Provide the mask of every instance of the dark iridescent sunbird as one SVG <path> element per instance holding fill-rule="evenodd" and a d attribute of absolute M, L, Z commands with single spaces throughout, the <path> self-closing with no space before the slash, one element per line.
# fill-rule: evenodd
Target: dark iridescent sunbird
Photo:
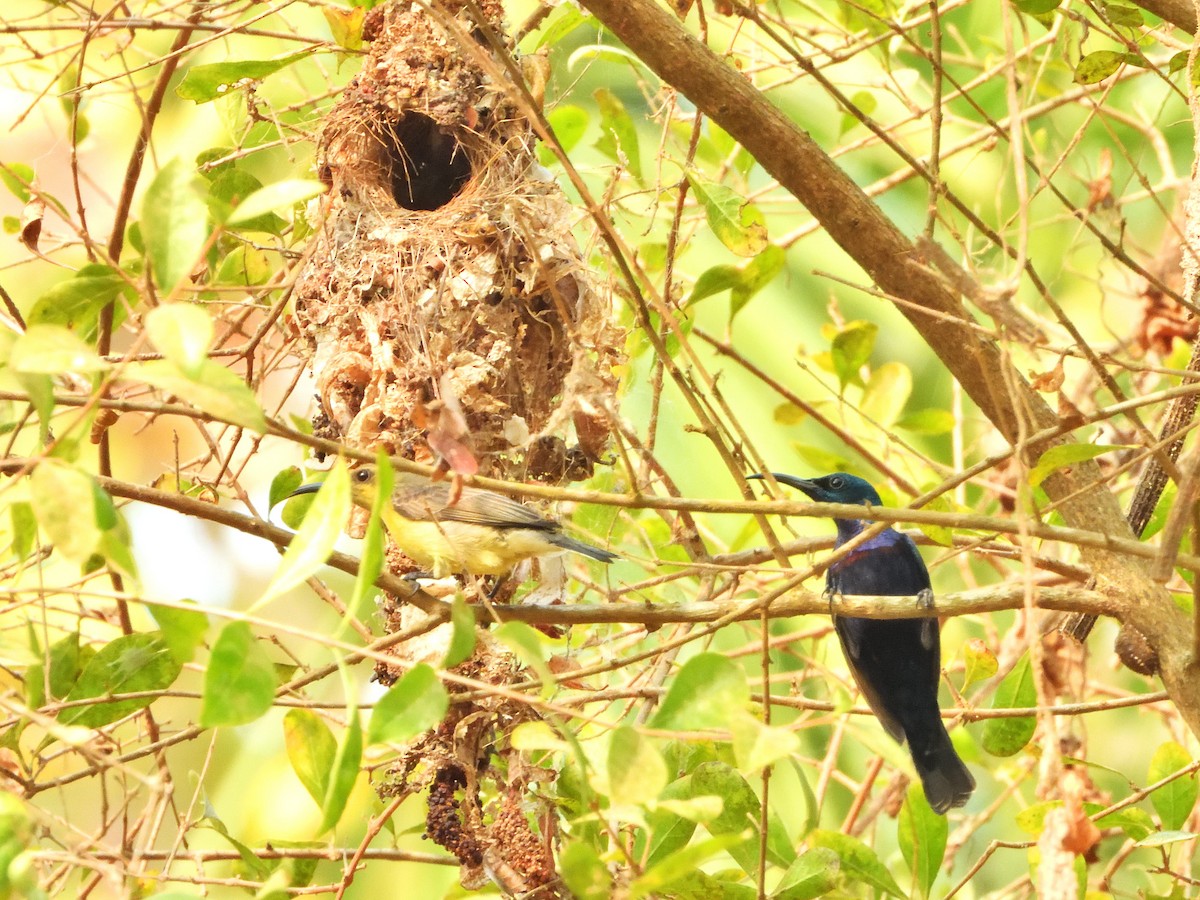
<path fill-rule="evenodd" d="M 849 669 L 872 711 L 892 738 L 907 743 L 930 807 L 940 815 L 967 802 L 975 786 L 974 779 L 956 753 L 942 721 L 937 698 L 940 673 L 939 623 L 937 617 L 880 620 L 834 615 L 833 620 Z M 830 566 L 827 572 L 827 590 L 831 595 L 916 596 L 923 607 L 933 607 L 933 597 L 928 570 L 911 538 L 888 527 Z M 842 472 L 808 480 L 776 472 L 773 477 L 780 483 L 799 490 L 816 502 L 882 505 L 877 491 L 864 479 Z M 863 531 L 869 523 L 863 520 L 836 518 L 838 548 Z"/>

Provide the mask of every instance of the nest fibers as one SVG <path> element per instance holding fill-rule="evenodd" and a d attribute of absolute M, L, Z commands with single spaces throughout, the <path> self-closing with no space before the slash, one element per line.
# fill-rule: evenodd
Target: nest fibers
<path fill-rule="evenodd" d="M 479 36 L 474 22 L 455 0 L 443 0 L 434 11 L 397 3 L 373 9 L 363 36 L 372 42 L 362 69 L 329 115 L 320 142 L 321 175 L 331 187 L 309 262 L 299 277 L 295 295 L 296 319 L 310 346 L 322 409 L 318 433 L 355 445 L 428 460 L 430 444 L 438 450 L 437 411 L 449 405 L 485 473 L 558 482 L 586 476 L 605 448 L 621 335 L 611 322 L 611 301 L 597 292 L 569 228 L 575 213 L 534 156 L 534 133 L 503 84 L 494 83 L 438 19 L 454 15 L 464 34 Z M 500 33 L 501 3 L 478 3 L 495 33 Z"/>
<path fill-rule="evenodd" d="M 363 36 L 372 43 L 361 72 L 329 115 L 320 142 L 321 175 L 331 187 L 308 260 L 295 288 L 296 322 L 309 345 L 321 403 L 317 432 L 361 448 L 378 447 L 419 460 L 450 451 L 473 454 L 485 472 L 509 479 L 537 478 L 554 482 L 585 476 L 606 448 L 622 335 L 611 323 L 611 302 L 597 292 L 569 229 L 574 213 L 534 156 L 534 132 L 507 90 L 488 76 L 506 69 L 475 64 L 487 41 L 458 0 L 441 0 L 434 7 L 389 4 L 372 9 Z M 506 740 L 510 729 L 537 713 L 498 691 L 452 706 L 448 719 L 414 743 L 378 788 L 387 795 L 429 788 L 427 836 L 458 858 L 464 885 L 496 881 L 509 895 L 536 891 L 546 899 L 569 896 L 555 878 L 550 835 L 533 831 L 529 822 L 554 823 L 553 804 L 535 787 L 554 773 L 531 765 Z M 525 677 L 511 656 L 478 629 L 474 654 L 457 668 L 477 681 L 506 686 Z M 390 651 L 408 667 L 417 660 L 443 661 L 453 628 L 443 625 Z M 388 597 L 382 605 L 389 631 L 403 630 L 414 609 Z M 497 0 L 475 0 L 492 31 L 500 32 L 501 7 Z M 376 673 L 389 682 L 398 673 L 384 664 Z M 388 567 L 395 571 L 407 565 L 389 554 Z M 459 27 L 442 27 L 449 16 Z"/>

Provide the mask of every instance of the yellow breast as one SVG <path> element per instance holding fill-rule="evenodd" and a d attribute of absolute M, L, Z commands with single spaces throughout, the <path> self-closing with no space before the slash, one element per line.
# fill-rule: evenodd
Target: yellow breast
<path fill-rule="evenodd" d="M 478 575 L 498 575 L 507 573 L 521 560 L 538 555 L 561 551 L 535 529 L 501 529 L 480 525 L 452 521 L 432 522 L 407 519 L 386 506 L 383 513 L 384 523 L 395 545 L 424 569 L 428 569 L 434 577 L 440 578 L 453 573 L 466 573 Z"/>

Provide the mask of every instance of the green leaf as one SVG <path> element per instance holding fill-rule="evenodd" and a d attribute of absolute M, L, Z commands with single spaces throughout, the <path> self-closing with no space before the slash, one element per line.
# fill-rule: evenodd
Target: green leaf
<path fill-rule="evenodd" d="M 303 709 L 294 709 L 285 714 L 283 723 L 285 742 L 288 757 L 294 771 L 303 786 L 318 805 L 322 804 L 328 790 L 329 778 L 337 751 L 337 742 L 325 721 L 312 711 Z"/>
<path fill-rule="evenodd" d="M 103 371 L 109 367 L 86 342 L 65 327 L 54 325 L 43 324 L 29 327 L 25 332 L 17 337 L 9 357 L 9 364 L 16 373 L 57 375 L 67 372 L 85 373 Z"/>
<path fill-rule="evenodd" d="M 1181 829 L 1195 806 L 1198 790 L 1195 772 L 1179 777 L 1152 792 L 1150 796 L 1151 802 L 1162 823 L 1163 830 L 1172 831 Z M 1148 783 L 1154 783 L 1192 764 L 1194 760 L 1184 747 L 1173 741 L 1167 741 L 1157 748 L 1150 762 L 1147 778 Z"/>
<path fill-rule="evenodd" d="M 1178 830 L 1171 830 L 1156 833 L 1137 842 L 1136 846 L 1143 847 L 1159 847 L 1183 841 L 1191 841 L 1200 836 L 1194 832 Z"/>
<path fill-rule="evenodd" d="M 614 731 L 611 737 L 607 760 L 609 799 L 612 804 L 627 807 L 645 806 L 655 800 L 666 786 L 669 779 L 666 763 L 651 740 L 643 736 L 634 727 L 622 726 Z"/>
<path fill-rule="evenodd" d="M 182 665 L 170 652 L 160 632 L 122 635 L 104 646 L 89 661 L 65 699 L 70 702 L 126 693 L 161 692 L 171 686 L 180 673 Z M 150 696 L 64 709 L 57 718 L 61 724 L 97 728 L 111 723 L 148 706 L 155 698 Z"/>
<path fill-rule="evenodd" d="M 259 858 L 250 848 L 229 834 L 228 830 L 221 820 L 211 816 L 207 816 L 196 822 L 196 827 L 212 829 L 231 845 L 238 853 L 242 864 L 246 867 L 246 871 L 253 874 L 256 878 L 261 880 L 266 878 L 271 870 L 270 862 Z"/>
<path fill-rule="evenodd" d="M 932 540 L 942 546 L 949 547 L 953 545 L 954 529 L 950 527 L 928 523 L 922 523 L 918 525 L 920 531 Z M 940 494 L 925 503 L 924 508 L 931 511 L 951 513 L 960 511 L 949 494 Z"/>
<path fill-rule="evenodd" d="M 707 221 L 712 232 L 727 248 L 738 256 L 747 257 L 756 256 L 767 249 L 769 238 L 764 217 L 758 208 L 731 189 L 719 183 L 705 181 L 689 172 L 687 177 L 693 192 L 704 207 Z"/>
<path fill-rule="evenodd" d="M 10 547 L 13 559 L 27 559 L 30 553 L 34 552 L 34 541 L 37 537 L 37 518 L 34 514 L 34 508 L 27 503 L 19 502 L 12 504 L 8 510 L 8 516 L 12 521 L 12 543 Z"/>
<path fill-rule="evenodd" d="M 642 182 L 642 173 L 637 128 L 621 100 L 609 88 L 597 88 L 593 95 L 600 113 L 602 134 L 595 146 L 602 153 L 619 163 L 623 161 L 636 180 Z"/>
<path fill-rule="evenodd" d="M 757 900 L 759 894 L 756 888 L 730 879 L 738 877 L 737 873 L 720 873 L 715 876 L 693 867 L 689 870 L 687 866 L 693 855 L 687 852 L 682 852 L 677 861 L 672 862 L 671 878 L 652 897 L 668 897 L 672 900 Z M 647 879 L 645 884 L 638 882 L 644 894 L 654 882 Z M 654 879 L 660 879 L 664 871 L 670 871 L 665 868 L 661 871 L 654 873 Z"/>
<path fill-rule="evenodd" d="M 538 36 L 533 51 L 547 45 L 554 46 L 584 22 L 591 21 L 591 17 L 585 13 L 573 4 L 562 4 L 554 9 L 537 32 Z"/>
<path fill-rule="evenodd" d="M 546 661 L 542 640 L 538 632 L 526 623 L 510 620 L 492 631 L 495 638 L 515 652 L 524 664 L 530 667 L 537 674 L 543 685 L 542 692 L 545 697 L 556 687 L 556 680 Z"/>
<path fill-rule="evenodd" d="M 786 260 L 785 250 L 775 245 L 768 245 L 761 253 L 740 266 L 724 264 L 711 267 L 701 274 L 684 304 L 685 308 L 701 300 L 727 290 L 731 291 L 730 321 L 734 318 L 756 294 L 781 272 Z"/>
<path fill-rule="evenodd" d="M 39 297 L 26 317 L 27 325 L 59 325 L 70 328 L 83 338 L 89 339 L 93 336 L 101 310 L 124 292 L 133 293 L 125 279 L 113 267 L 97 264 L 90 264 L 83 267 L 72 277 L 56 284 Z"/>
<path fill-rule="evenodd" d="M 145 318 L 146 331 L 156 348 L 187 377 L 193 379 L 197 378 L 202 370 L 213 337 L 214 329 L 211 317 L 202 307 L 191 303 L 177 302 L 161 305 L 151 310 Z"/>
<path fill-rule="evenodd" d="M 214 285 L 226 288 L 231 287 L 254 286 L 266 284 L 275 272 L 271 256 L 266 252 L 254 246 L 244 244 L 236 247 L 227 254 L 222 261 L 214 279 Z M 279 234 L 283 229 L 283 220 L 276 216 L 260 217 L 260 221 L 270 219 L 279 223 L 278 227 L 270 228 L 271 234 Z M 255 226 L 253 230 L 269 230 Z M 250 230 L 249 225 L 243 230 Z"/>
<path fill-rule="evenodd" d="M 1150 834 L 1156 831 L 1157 827 L 1150 815 L 1144 810 L 1138 807 L 1126 807 L 1126 808 L 1100 818 L 1094 823 L 1101 829 L 1120 828 L 1129 839 L 1136 842 L 1144 839 Z M 1085 812 L 1089 815 L 1095 815 L 1102 808 L 1100 804 L 1094 804 L 1095 809 L 1089 804 L 1084 804 Z M 1040 834 L 1041 829 L 1036 833 Z"/>
<path fill-rule="evenodd" d="M 344 461 L 339 458 L 327 474 L 299 529 L 289 545 L 278 569 L 255 608 L 259 607 L 303 583 L 320 569 L 328 559 L 345 525 L 351 506 L 349 475 Z"/>
<path fill-rule="evenodd" d="M 706 762 L 699 764 L 687 779 L 690 797 L 709 796 L 721 797 L 723 804 L 721 813 L 704 824 L 712 835 L 749 835 L 752 839 L 740 841 L 729 849 L 730 854 L 747 875 L 754 876 L 757 872 L 759 854 L 761 802 L 744 777 L 724 762 Z M 772 863 L 786 868 L 795 860 L 796 852 L 778 817 L 772 812 L 768 816 L 767 858 Z"/>
<path fill-rule="evenodd" d="M 16 372 L 15 376 L 21 388 L 29 396 L 31 405 L 37 413 L 39 424 L 38 443 L 44 445 L 50 441 L 49 430 L 56 406 L 54 391 L 54 383 L 51 376 Z"/>
<path fill-rule="evenodd" d="M 273 510 L 275 506 L 291 495 L 303 482 L 303 474 L 298 466 L 289 466 L 279 471 L 272 480 L 269 490 L 268 509 Z"/>
<path fill-rule="evenodd" d="M 322 12 L 330 28 L 331 34 L 335 42 L 345 50 L 354 51 L 360 50 L 363 43 L 362 36 L 363 26 L 366 10 L 360 7 L 349 10 L 336 7 L 322 7 Z"/>
<path fill-rule="evenodd" d="M 30 667 L 25 675 L 26 703 L 33 709 L 41 708 L 48 700 L 59 700 L 67 696 L 76 683 L 83 669 L 95 653 L 85 653 L 80 644 L 78 632 L 74 632 L 62 638 L 50 647 L 45 657 L 49 664 L 49 673 L 47 678 L 45 662 L 39 662 Z"/>
<path fill-rule="evenodd" d="M 129 364 L 126 368 L 123 377 L 129 380 L 141 380 L 177 397 L 222 420 L 262 433 L 266 431 L 266 419 L 252 391 L 238 375 L 211 359 L 203 360 L 194 377 L 190 377 L 170 361 L 165 359 Z"/>
<path fill-rule="evenodd" d="M 363 736 L 357 710 L 351 710 L 350 719 L 338 748 L 332 767 L 325 797 L 322 804 L 323 818 L 319 831 L 323 833 L 334 827 L 340 820 L 359 774 L 362 758 Z"/>
<path fill-rule="evenodd" d="M 197 609 L 184 609 L 162 605 L 154 604 L 149 606 L 150 611 L 162 632 L 164 640 L 173 656 L 182 664 L 192 661 L 195 651 L 206 635 L 209 623 L 207 615 Z"/>
<path fill-rule="evenodd" d="M 585 133 L 590 121 L 589 113 L 583 108 L 576 105 L 565 104 L 557 107 L 547 114 L 547 119 L 562 149 L 568 153 L 577 146 Z M 557 8 L 560 10 L 570 8 L 564 5 Z M 554 160 L 553 154 L 550 154 L 550 161 Z"/>
<path fill-rule="evenodd" d="M 567 61 L 567 69 L 572 70 L 581 63 L 603 62 L 611 64 L 616 67 L 627 65 L 631 68 L 636 69 L 640 68 L 644 70 L 645 66 L 635 54 L 625 48 L 612 44 L 590 44 L 579 47 L 572 51 Z"/>
<path fill-rule="evenodd" d="M 565 845 L 559 854 L 558 861 L 559 872 L 566 886 L 576 900 L 607 900 L 614 896 L 614 885 L 612 876 L 594 848 L 590 845 L 581 841 L 574 841 Z"/>
<path fill-rule="evenodd" d="M 793 771 L 796 777 L 805 802 L 806 816 L 799 833 L 801 837 L 805 837 L 813 831 L 819 823 L 820 811 L 818 802 L 812 787 L 803 767 L 794 760 L 791 760 Z"/>
<path fill-rule="evenodd" d="M 388 742 L 404 742 L 438 724 L 444 717 L 448 708 L 448 694 L 433 668 L 426 664 L 418 664 L 403 675 L 376 703 L 368 727 L 368 744 Z"/>
<path fill-rule="evenodd" d="M 208 197 L 210 212 L 214 220 L 224 222 L 243 201 L 263 187 L 261 181 L 252 174 L 233 164 L 228 164 L 209 174 L 212 179 Z M 273 213 L 269 212 L 259 216 L 239 222 L 239 231 L 263 231 L 277 235 L 286 224 L 285 220 Z M 240 261 L 231 262 L 228 256 L 222 266 L 217 281 L 223 283 L 235 279 L 238 265 L 245 269 L 247 259 L 243 255 Z M 246 277 L 244 274 L 238 278 L 244 284 Z M 244 244 L 239 249 L 246 249 Z"/>
<path fill-rule="evenodd" d="M 692 658 L 674 675 L 665 698 L 648 725 L 653 729 L 694 731 L 709 728 L 726 728 L 729 724 L 731 711 L 743 711 L 750 698 L 750 692 L 744 671 L 727 657 L 716 653 L 703 653 Z"/>
<path fill-rule="evenodd" d="M 275 668 L 267 655 L 255 639 L 248 623 L 235 621 L 228 624 L 220 632 L 213 646 L 206 671 L 201 705 L 200 722 L 203 727 L 236 726 L 255 721 L 271 708 L 277 683 Z"/>
<path fill-rule="evenodd" d="M 1027 745 L 1035 733 L 1036 720 L 1033 716 L 992 718 L 986 721 L 981 742 L 984 749 L 990 754 L 1001 757 L 1014 755 Z M 1036 706 L 1036 692 L 1029 657 L 1026 653 L 1013 669 L 1001 681 L 995 692 L 992 705 L 992 709 L 1026 708 Z"/>
<path fill-rule="evenodd" d="M 913 783 L 909 788 L 898 818 L 898 841 L 901 852 L 913 875 L 918 894 L 923 897 L 929 897 L 931 889 L 943 862 L 948 835 L 948 825 L 945 817 L 934 812 L 929 805 L 919 784 Z"/>
<path fill-rule="evenodd" d="M 1037 463 L 1030 471 L 1028 477 L 1029 484 L 1033 487 L 1037 487 L 1055 471 L 1079 462 L 1093 459 L 1107 453 L 1124 449 L 1131 449 L 1129 445 L 1102 445 L 1078 443 L 1069 443 L 1051 447 L 1040 456 Z"/>
<path fill-rule="evenodd" d="M 718 835 L 703 841 L 688 845 L 664 858 L 631 883 L 622 896 L 628 900 L 640 900 L 666 892 L 667 888 L 682 879 L 688 879 L 697 874 L 698 867 L 722 852 L 731 851 L 746 840 L 742 834 L 733 833 Z M 670 896 L 676 896 L 673 891 Z"/>
<path fill-rule="evenodd" d="M 1160 531 L 1165 525 L 1170 513 L 1174 509 L 1177 496 L 1177 486 L 1173 483 L 1168 483 L 1165 487 L 1148 522 L 1142 532 L 1141 541 L 1147 541 Z"/>
<path fill-rule="evenodd" d="M 1127 807 L 1096 820 L 1095 824 L 1102 830 L 1120 828 L 1130 840 L 1137 842 L 1158 829 L 1150 815 L 1138 807 Z M 1064 805 L 1061 800 L 1039 802 L 1027 807 L 1015 816 L 1014 823 L 1022 832 L 1038 838 L 1044 831 L 1046 818 L 1049 812 Z M 1105 807 L 1100 804 L 1086 801 L 1083 806 L 1084 815 L 1094 817 Z"/>
<path fill-rule="evenodd" d="M 136 564 L 132 554 L 132 535 L 126 522 L 115 506 L 108 494 L 96 485 L 93 494 L 93 498 L 98 522 L 102 528 L 98 552 L 111 566 L 133 579 L 137 578 Z"/>
<path fill-rule="evenodd" d="M 1182 70 L 1187 67 L 1190 52 L 1186 50 L 1179 52 L 1172 56 L 1169 62 L 1169 72 L 1174 73 Z M 1200 57 L 1198 57 L 1190 72 L 1190 82 L 1192 86 L 1200 86 Z"/>
<path fill-rule="evenodd" d="M 956 423 L 953 414 L 947 410 L 928 408 L 907 414 L 896 420 L 895 427 L 917 434 L 930 436 L 942 434 L 952 431 Z"/>
<path fill-rule="evenodd" d="M 97 487 L 91 477 L 79 470 L 57 459 L 46 459 L 35 468 L 30 479 L 30 500 L 39 525 L 49 543 L 65 557 L 78 563 L 83 563 L 95 553 L 100 543 L 101 532 L 94 513 L 94 493 Z"/>
<path fill-rule="evenodd" d="M 1045 15 L 1054 11 L 1061 4 L 1062 0 L 1016 0 L 1016 5 L 1020 11 L 1030 15 L 1037 16 Z"/>
<path fill-rule="evenodd" d="M 441 668 L 448 669 L 458 665 L 471 657 L 474 652 L 476 641 L 476 620 L 474 612 L 466 602 L 462 593 L 458 591 L 452 601 L 450 615 L 452 630 L 451 638 Z"/>
<path fill-rule="evenodd" d="M 831 849 L 823 847 L 814 847 L 797 856 L 771 895 L 772 900 L 813 900 L 835 890 L 841 865 L 841 860 L 837 853 Z"/>
<path fill-rule="evenodd" d="M 778 405 L 773 412 L 773 419 L 776 424 L 784 426 L 792 426 L 801 424 L 808 416 L 807 411 L 801 407 L 792 403 L 788 402 Z"/>
<path fill-rule="evenodd" d="M 280 516 L 282 523 L 293 530 L 299 530 L 315 499 L 315 494 L 308 493 L 293 497 L 286 498 Z"/>
<path fill-rule="evenodd" d="M 730 710 L 729 719 L 735 759 L 739 770 L 748 775 L 754 774 L 800 750 L 800 739 L 789 729 L 766 725 L 744 709 Z"/>
<path fill-rule="evenodd" d="M 322 182 L 310 179 L 287 179 L 264 186 L 249 196 L 237 206 L 226 221 L 227 225 L 251 222 L 266 214 L 280 210 L 290 210 L 295 204 L 302 203 L 325 192 L 326 188 Z"/>
<path fill-rule="evenodd" d="M 376 462 L 376 487 L 361 550 L 359 567 L 344 626 L 348 626 L 351 616 L 365 614 L 368 597 L 374 589 L 374 584 L 383 569 L 386 549 L 382 521 L 382 513 L 386 505 L 390 506 L 393 490 L 394 473 L 384 449 L 380 447 Z"/>
<path fill-rule="evenodd" d="M 1139 28 L 1146 23 L 1141 10 L 1135 7 L 1110 3 L 1104 3 L 1105 13 L 1111 22 L 1115 25 L 1133 28 Z"/>
<path fill-rule="evenodd" d="M 879 326 L 871 322 L 857 320 L 848 323 L 836 334 L 831 343 L 831 359 L 842 390 L 851 383 L 861 383 L 859 371 L 869 360 L 874 348 Z"/>
<path fill-rule="evenodd" d="M 814 847 L 822 847 L 834 851 L 840 859 L 842 875 L 849 881 L 861 883 L 880 891 L 902 898 L 906 896 L 882 862 L 871 848 L 854 837 L 837 832 L 825 830 L 815 830 L 809 836 L 809 843 Z"/>
<path fill-rule="evenodd" d="M 36 173 L 28 164 L 19 163 L 8 163 L 0 167 L 0 179 L 13 195 L 24 204 L 28 203 L 32 196 L 27 186 L 33 184 L 36 178 Z"/>
<path fill-rule="evenodd" d="M 749 302 L 758 292 L 768 284 L 783 270 L 786 260 L 786 252 L 777 245 L 769 244 L 756 256 L 741 266 L 741 283 L 732 289 L 730 316 L 731 321 Z"/>
<path fill-rule="evenodd" d="M 998 662 L 995 655 L 983 640 L 977 639 L 970 639 L 961 647 L 964 660 L 964 672 L 963 689 L 977 682 L 989 679 L 995 675 L 998 670 Z"/>
<path fill-rule="evenodd" d="M 688 844 L 694 834 L 697 824 L 693 819 L 683 816 L 670 806 L 661 804 L 646 816 L 646 825 L 650 843 L 646 865 L 649 869 Z M 670 784 L 662 797 L 667 798 L 674 792 L 690 793 L 691 789 L 690 779 L 686 778 Z"/>
<path fill-rule="evenodd" d="M 192 168 L 175 158 L 155 176 L 143 197 L 141 223 L 153 276 L 161 294 L 168 295 L 202 261 L 201 256 L 209 236 L 208 209 L 205 200 L 206 184 Z"/>
<path fill-rule="evenodd" d="M 742 284 L 743 276 L 741 267 L 730 264 L 719 264 L 706 269 L 697 279 L 690 294 L 684 303 L 685 307 L 690 306 L 704 299 L 735 288 Z"/>
<path fill-rule="evenodd" d="M 870 91 L 859 91 L 850 97 L 850 102 L 862 115 L 870 117 L 877 108 L 878 102 L 875 96 Z M 860 118 L 847 110 L 840 116 L 839 137 L 843 136 L 849 131 L 860 124 Z"/>
<path fill-rule="evenodd" d="M 535 720 L 521 723 L 514 728 L 510 735 L 510 741 L 513 748 L 521 751 L 535 750 L 564 751 L 569 750 L 571 745 L 566 741 L 546 722 L 542 720 Z"/>
<path fill-rule="evenodd" d="M 681 799 L 676 799 L 660 797 L 655 806 L 655 810 L 664 809 L 691 822 L 704 823 L 711 821 L 720 815 L 725 805 L 721 797 L 703 795 Z"/>
<path fill-rule="evenodd" d="M 1126 53 L 1108 50 L 1100 50 L 1089 53 L 1082 57 L 1076 67 L 1074 79 L 1077 84 L 1095 84 L 1116 73 L 1122 64 L 1126 62 Z"/>
<path fill-rule="evenodd" d="M 244 80 L 261 80 L 309 55 L 310 51 L 304 50 L 271 60 L 244 60 L 192 66 L 176 88 L 176 93 L 179 97 L 199 104 L 211 101 L 225 94 Z"/>
<path fill-rule="evenodd" d="M 1044 801 L 1033 804 L 1020 811 L 1014 818 L 1014 823 L 1019 829 L 1028 834 L 1038 836 L 1044 830 L 1045 818 L 1051 810 L 1061 807 L 1064 803 L 1060 800 Z"/>
<path fill-rule="evenodd" d="M 864 415 L 886 430 L 890 430 L 911 395 L 913 383 L 911 371 L 905 364 L 893 361 L 885 363 L 873 369 L 865 386 L 859 409 Z"/>

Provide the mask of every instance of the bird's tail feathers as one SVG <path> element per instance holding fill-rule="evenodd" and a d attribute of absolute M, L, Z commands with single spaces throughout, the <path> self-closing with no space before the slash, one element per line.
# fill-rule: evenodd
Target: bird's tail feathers
<path fill-rule="evenodd" d="M 560 532 L 553 532 L 546 536 L 550 543 L 562 549 L 572 551 L 601 562 L 610 563 L 619 558 L 617 554 L 572 538 Z"/>
<path fill-rule="evenodd" d="M 910 748 L 915 766 L 921 779 L 926 798 L 931 808 L 939 814 L 945 814 L 949 809 L 962 806 L 967 802 L 976 786 L 974 778 L 957 754 L 945 729 L 941 728 L 919 747 L 910 742 Z"/>

